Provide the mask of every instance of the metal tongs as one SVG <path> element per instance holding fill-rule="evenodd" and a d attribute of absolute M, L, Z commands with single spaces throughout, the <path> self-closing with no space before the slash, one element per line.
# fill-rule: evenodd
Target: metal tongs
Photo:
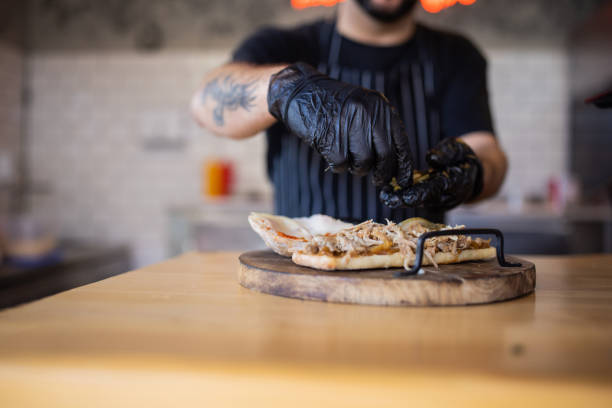
<path fill-rule="evenodd" d="M 476 228 L 471 229 L 449 230 L 432 231 L 421 234 L 418 239 L 417 244 L 415 262 L 410 270 L 403 270 L 394 274 L 394 277 L 405 277 L 417 274 L 422 267 L 423 253 L 426 239 L 442 236 L 469 235 L 495 235 L 497 239 L 496 254 L 499 265 L 503 267 L 518 267 L 523 266 L 519 263 L 512 263 L 507 261 L 504 256 L 504 238 L 502 233 L 499 229 Z"/>

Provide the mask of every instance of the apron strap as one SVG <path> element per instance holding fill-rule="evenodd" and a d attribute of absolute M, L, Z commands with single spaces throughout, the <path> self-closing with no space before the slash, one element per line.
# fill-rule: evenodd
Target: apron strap
<path fill-rule="evenodd" d="M 325 22 L 319 34 L 319 50 L 327 50 L 327 55 L 321 54 L 319 60 L 318 70 L 326 74 L 330 66 L 338 63 L 340 43 L 341 39 L 335 28 L 335 22 Z M 336 49 L 334 53 L 331 53 L 332 49 Z"/>
<path fill-rule="evenodd" d="M 335 23 L 333 27 L 333 32 L 330 41 L 330 47 L 328 55 L 328 66 L 330 67 L 334 65 L 339 65 L 340 53 L 341 44 L 342 40 L 341 37 L 335 28 Z"/>
<path fill-rule="evenodd" d="M 415 40 L 421 68 L 422 76 L 421 80 L 425 99 L 426 99 L 429 135 L 429 140 L 432 145 L 436 145 L 441 139 L 440 115 L 438 110 L 439 102 L 436 92 L 435 79 L 435 73 L 433 57 L 432 53 L 434 49 L 433 37 L 424 35 L 426 28 L 417 23 L 415 34 Z"/>

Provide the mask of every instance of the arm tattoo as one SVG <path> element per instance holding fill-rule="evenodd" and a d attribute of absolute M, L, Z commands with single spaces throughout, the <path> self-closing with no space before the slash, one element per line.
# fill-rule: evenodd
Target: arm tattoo
<path fill-rule="evenodd" d="M 255 95 L 253 95 L 255 81 L 243 83 L 237 82 L 230 75 L 226 75 L 222 80 L 218 77 L 210 81 L 205 87 L 202 93 L 202 103 L 205 103 L 209 95 L 216 102 L 216 106 L 213 110 L 213 118 L 215 123 L 219 126 L 224 126 L 224 110 L 227 109 L 231 111 L 235 111 L 240 107 L 247 111 L 254 106 Z"/>

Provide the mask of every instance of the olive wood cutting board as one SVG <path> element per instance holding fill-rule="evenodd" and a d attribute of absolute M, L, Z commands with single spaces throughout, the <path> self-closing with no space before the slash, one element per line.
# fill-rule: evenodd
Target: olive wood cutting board
<path fill-rule="evenodd" d="M 398 306 L 437 306 L 464 305 L 488 303 L 512 299 L 534 292 L 536 279 L 535 264 L 513 256 L 507 256 L 508 261 L 521 263 L 516 267 L 503 267 L 498 264 L 496 259 L 481 261 L 473 261 L 456 264 L 440 265 L 438 270 L 432 266 L 424 266 L 418 274 L 405 277 L 393 277 L 401 269 L 395 268 L 352 271 L 324 271 L 296 265 L 289 258 L 278 255 L 268 250 L 247 252 L 240 255 L 239 281 L 242 286 L 260 292 L 297 299 L 356 304 Z"/>

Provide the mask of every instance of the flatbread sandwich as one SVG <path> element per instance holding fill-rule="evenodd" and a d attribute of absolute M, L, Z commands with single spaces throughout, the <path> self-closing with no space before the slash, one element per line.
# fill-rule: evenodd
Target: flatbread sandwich
<path fill-rule="evenodd" d="M 389 221 L 385 224 L 377 223 L 370 220 L 356 225 L 348 223 L 320 214 L 302 218 L 293 218 L 253 212 L 248 219 L 251 226 L 271 249 L 279 255 L 291 257 L 293 262 L 299 265 L 326 270 L 351 270 L 402 267 L 409 269 L 410 265 L 414 264 L 417 241 L 422 233 L 431 231 L 461 229 L 466 227 L 432 223 L 422 218 L 410 218 L 398 224 Z M 495 257 L 495 248 L 490 246 L 490 241 L 463 235 L 451 235 L 430 238 L 425 241 L 423 265 L 433 265 L 457 263 L 467 261 L 489 259 Z"/>

